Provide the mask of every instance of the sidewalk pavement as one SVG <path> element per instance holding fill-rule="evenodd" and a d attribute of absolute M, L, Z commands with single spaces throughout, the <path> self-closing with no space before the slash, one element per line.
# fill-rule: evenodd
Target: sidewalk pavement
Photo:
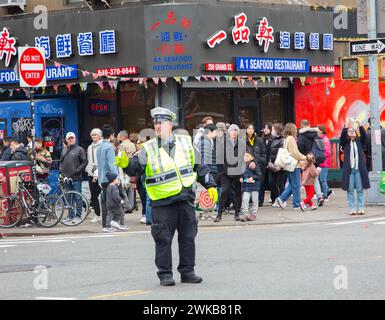
<path fill-rule="evenodd" d="M 316 210 L 303 212 L 299 210 L 292 210 L 291 201 L 288 201 L 286 209 L 272 208 L 270 203 L 265 202 L 264 206 L 258 209 L 257 220 L 252 222 L 246 222 L 234 221 L 234 214 L 224 214 L 221 222 L 215 224 L 212 220 L 199 220 L 199 227 L 206 227 L 231 226 L 256 225 L 287 224 L 292 223 L 329 222 L 340 220 L 381 217 L 385 217 L 385 206 L 366 206 L 364 216 L 352 216 L 348 215 L 346 192 L 336 189 L 334 194 L 328 202 Z M 38 236 L 73 234 L 89 234 L 102 232 L 102 227 L 100 223 L 91 223 L 91 219 L 95 216 L 92 210 L 84 222 L 78 226 L 65 226 L 59 223 L 56 227 L 52 228 L 30 227 L 16 227 L 9 229 L 0 229 L 0 236 L 7 237 Z M 151 227 L 140 223 L 141 215 L 141 206 L 139 206 L 139 210 L 125 216 L 125 224 L 131 228 L 127 232 L 149 231 Z M 265 199 L 267 202 L 269 198 L 267 193 Z M 215 218 L 215 211 L 210 214 Z M 199 212 L 196 213 L 198 218 Z"/>

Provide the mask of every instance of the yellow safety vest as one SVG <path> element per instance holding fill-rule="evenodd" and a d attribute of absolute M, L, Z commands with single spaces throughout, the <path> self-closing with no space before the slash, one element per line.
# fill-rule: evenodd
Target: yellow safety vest
<path fill-rule="evenodd" d="M 191 187 L 196 180 L 197 176 L 193 169 L 195 164 L 195 155 L 194 150 L 190 136 L 184 135 L 175 135 L 176 142 L 174 159 L 170 157 L 163 147 L 159 148 L 157 138 L 152 139 L 143 144 L 143 146 L 146 150 L 148 159 L 146 167 L 146 177 L 145 186 L 150 199 L 154 201 L 166 198 L 179 194 L 183 187 Z"/>

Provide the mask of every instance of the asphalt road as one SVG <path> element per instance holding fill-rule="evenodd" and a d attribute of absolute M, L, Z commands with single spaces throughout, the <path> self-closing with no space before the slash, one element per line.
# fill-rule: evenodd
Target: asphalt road
<path fill-rule="evenodd" d="M 179 274 L 175 274 L 177 286 L 164 288 L 159 285 L 154 264 L 154 244 L 148 231 L 107 235 L 87 235 L 31 238 L 7 238 L 0 241 L 0 299 L 216 299 L 385 299 L 385 218 L 358 218 L 344 222 L 258 226 L 201 228 L 197 240 L 197 272 L 205 281 L 199 285 L 181 284 Z M 176 243 L 174 241 L 174 272 L 178 263 Z M 35 266 L 49 266 L 45 270 Z"/>

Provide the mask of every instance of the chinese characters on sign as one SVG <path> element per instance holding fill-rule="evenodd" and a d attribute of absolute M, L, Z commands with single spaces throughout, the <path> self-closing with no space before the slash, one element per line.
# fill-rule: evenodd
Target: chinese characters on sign
<path fill-rule="evenodd" d="M 115 30 L 99 31 L 99 53 L 103 55 L 117 53 L 116 38 L 116 34 Z M 76 37 L 77 51 L 79 56 L 92 56 L 95 54 L 94 47 L 94 32 L 85 32 L 83 33 L 79 33 Z M 71 57 L 74 53 L 72 42 L 72 34 L 62 34 L 55 37 L 56 58 L 66 58 Z M 47 59 L 51 58 L 51 40 L 49 36 L 40 36 L 35 38 L 35 45 L 36 47 L 45 49 L 45 58 Z M 1 39 L 0 44 L 1 46 Z"/>
<path fill-rule="evenodd" d="M 3 30 L 0 35 L 0 60 L 3 60 L 5 55 L 5 66 L 8 67 L 10 63 L 12 56 L 16 56 L 17 55 L 17 51 L 15 46 L 16 44 L 16 40 L 14 37 L 10 37 L 10 35 L 8 29 L 4 27 Z"/>
<path fill-rule="evenodd" d="M 292 37 L 292 33 L 288 31 L 279 31 L 279 35 L 278 48 L 280 49 L 287 50 L 292 48 L 296 50 L 305 50 L 307 45 L 310 50 L 314 50 L 333 51 L 333 34 L 328 34 L 310 33 L 307 38 L 305 32 L 294 32 Z M 250 31 L 249 27 L 246 25 L 247 19 L 247 15 L 243 12 L 235 16 L 234 15 L 235 26 L 231 29 L 232 40 L 235 45 L 242 43 L 249 43 Z M 267 53 L 271 43 L 275 43 L 274 34 L 274 30 L 273 26 L 269 25 L 268 19 L 266 17 L 262 17 L 258 24 L 258 31 L 255 35 L 258 45 L 263 48 L 263 52 Z M 223 30 L 219 30 L 209 37 L 206 41 L 207 46 L 212 49 L 221 44 L 227 37 L 227 33 Z"/>
<path fill-rule="evenodd" d="M 246 26 L 247 18 L 246 13 L 242 13 L 234 17 L 235 23 L 235 25 L 232 30 L 232 37 L 234 44 L 238 44 L 240 42 L 245 43 L 249 43 L 250 29 Z"/>
<path fill-rule="evenodd" d="M 259 23 L 258 31 L 258 35 L 257 33 L 256 38 L 258 40 L 259 46 L 262 46 L 264 42 L 264 50 L 265 54 L 268 51 L 270 43 L 274 43 L 274 38 L 273 34 L 274 30 L 273 27 L 269 26 L 268 22 L 265 16 Z"/>
<path fill-rule="evenodd" d="M 163 21 L 157 21 L 150 27 L 150 31 L 155 32 L 153 40 L 157 43 L 154 47 L 155 55 L 152 59 L 152 70 L 158 72 L 168 70 L 192 70 L 192 57 L 189 53 L 189 49 L 185 43 L 188 37 L 188 31 L 191 26 L 191 21 L 186 15 L 181 19 L 175 15 L 174 11 L 170 10 Z"/>

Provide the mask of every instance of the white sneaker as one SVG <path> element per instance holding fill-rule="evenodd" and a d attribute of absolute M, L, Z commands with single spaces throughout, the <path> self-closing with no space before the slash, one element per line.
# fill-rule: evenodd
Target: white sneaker
<path fill-rule="evenodd" d="M 140 219 L 140 223 L 145 224 L 146 224 L 146 217 L 144 216 Z"/>
<path fill-rule="evenodd" d="M 272 205 L 272 207 L 276 208 L 280 208 L 276 200 Z"/>
<path fill-rule="evenodd" d="M 119 229 L 121 230 L 125 230 L 124 231 L 131 229 L 127 226 L 125 225 L 120 225 Z"/>
<path fill-rule="evenodd" d="M 113 228 L 108 228 L 106 227 L 102 229 L 102 232 L 107 233 L 111 233 L 115 231 L 115 229 Z"/>
<path fill-rule="evenodd" d="M 116 229 L 120 229 L 120 224 L 117 222 L 113 220 L 112 220 L 110 224 L 112 225 L 110 226 Z"/>
<path fill-rule="evenodd" d="M 101 217 L 97 216 L 95 216 L 91 221 L 91 223 L 97 223 L 101 221 L 103 219 Z"/>
<path fill-rule="evenodd" d="M 80 223 L 81 219 L 79 218 L 74 218 L 71 222 L 72 225 L 76 225 Z"/>

